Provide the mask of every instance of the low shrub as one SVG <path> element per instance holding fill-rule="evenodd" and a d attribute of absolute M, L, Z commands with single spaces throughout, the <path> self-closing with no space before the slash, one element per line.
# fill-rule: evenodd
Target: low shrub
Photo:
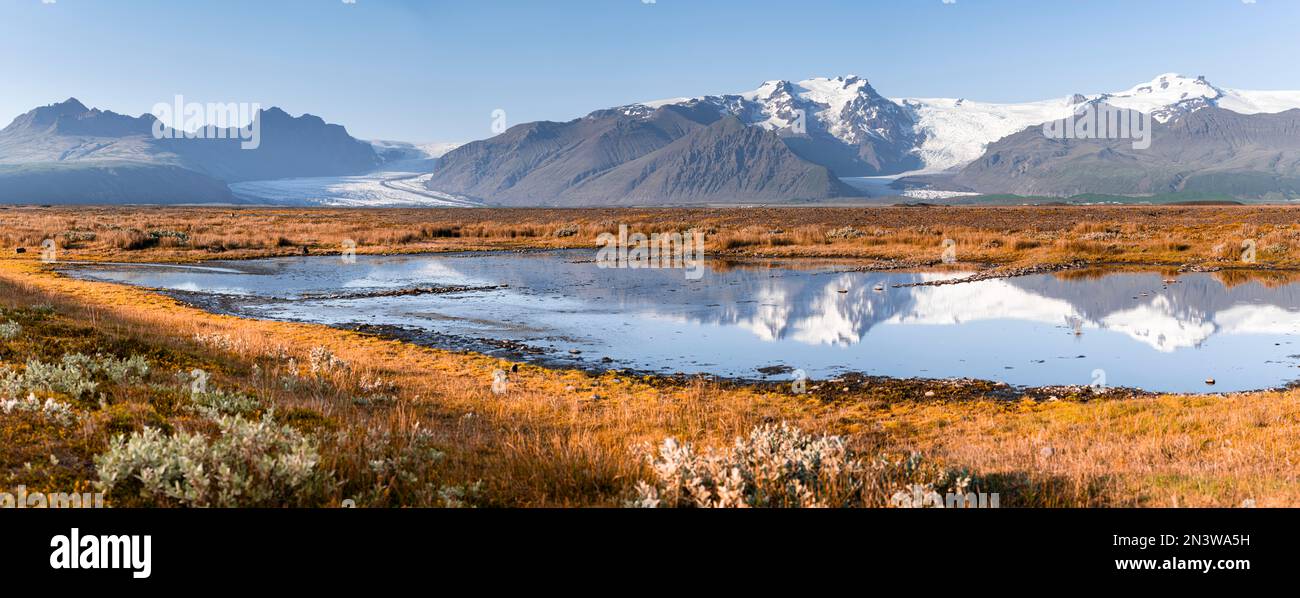
<path fill-rule="evenodd" d="M 899 506 L 893 498 L 901 491 L 918 486 L 929 489 L 953 487 L 954 475 L 925 462 L 917 455 L 895 461 L 882 456 L 870 459 L 854 454 L 840 436 L 814 437 L 784 423 L 778 426 L 766 425 L 753 429 L 748 438 L 738 439 L 730 449 L 696 452 L 690 444 L 680 444 L 673 438 L 666 439 L 657 451 L 642 451 L 655 477 L 651 482 L 640 481 L 628 506 L 648 508 L 667 507 L 738 508 L 757 507 L 794 508 L 823 507 L 874 507 Z M 961 489 L 970 483 L 967 477 Z"/>
<path fill-rule="evenodd" d="M 117 383 L 138 381 L 148 374 L 149 369 L 148 362 L 142 357 L 138 356 L 122 359 L 99 355 L 93 357 L 78 353 L 64 355 L 59 363 L 47 363 L 37 360 L 28 360 L 21 375 L 0 365 L 0 391 L 11 397 L 28 391 L 43 391 L 63 394 L 74 399 L 80 399 L 95 392 L 101 380 Z"/>
<path fill-rule="evenodd" d="M 48 398 L 43 402 L 36 398 L 34 394 L 29 394 L 26 399 L 14 399 L 0 400 L 0 414 L 7 415 L 29 414 L 44 421 L 67 427 L 75 424 L 78 420 L 78 416 L 68 404 Z"/>
<path fill-rule="evenodd" d="M 322 346 L 318 346 L 310 350 L 309 359 L 309 365 L 312 375 L 322 377 L 337 372 L 345 371 L 349 369 L 349 363 L 335 355 L 327 348 Z"/>
<path fill-rule="evenodd" d="M 277 425 L 268 413 L 261 420 L 251 420 L 236 416 L 221 416 L 215 419 L 220 432 L 214 439 L 198 433 L 183 431 L 168 435 L 155 428 L 114 438 L 106 452 L 95 458 L 99 488 L 115 503 L 128 505 L 202 507 L 276 507 L 309 505 L 325 488 L 329 479 L 318 470 L 319 456 L 315 441 L 290 427 Z"/>
<path fill-rule="evenodd" d="M 201 413 L 212 416 L 227 415 L 250 415 L 262 409 L 263 405 L 259 399 L 235 392 L 214 389 L 210 391 L 191 393 L 192 407 Z"/>
<path fill-rule="evenodd" d="M 846 226 L 844 227 L 836 228 L 827 232 L 825 236 L 829 239 L 856 239 L 866 236 L 866 233 L 850 226 Z"/>

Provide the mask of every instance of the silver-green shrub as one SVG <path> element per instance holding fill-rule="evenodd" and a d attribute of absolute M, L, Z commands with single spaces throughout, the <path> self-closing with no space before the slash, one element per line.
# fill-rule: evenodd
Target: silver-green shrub
<path fill-rule="evenodd" d="M 147 360 L 141 356 L 135 355 L 125 359 L 116 359 L 112 357 L 100 355 L 88 356 L 79 353 L 63 355 L 62 361 L 65 367 L 75 367 L 89 375 L 102 374 L 114 383 L 120 383 L 128 381 L 138 381 L 149 374 L 149 366 Z"/>
<path fill-rule="evenodd" d="M 0 372 L 0 388 L 10 395 L 27 391 L 44 391 L 62 393 L 76 400 L 93 393 L 99 387 L 95 379 L 98 374 L 115 383 L 138 381 L 148 374 L 149 368 L 147 360 L 140 356 L 121 359 L 100 355 L 66 354 L 59 363 L 47 363 L 37 360 L 28 360 L 22 375 L 6 369 Z"/>
<path fill-rule="evenodd" d="M 309 354 L 309 364 L 310 370 L 313 376 L 322 377 L 336 372 L 345 371 L 349 368 L 349 363 L 333 354 L 327 347 L 321 346 L 312 348 Z"/>
<path fill-rule="evenodd" d="M 6 415 L 23 414 L 30 414 L 45 421 L 62 426 L 73 426 L 78 420 L 78 416 L 68 404 L 48 398 L 43 402 L 30 393 L 26 399 L 0 399 L 0 414 Z"/>
<path fill-rule="evenodd" d="M 268 414 L 258 421 L 234 416 L 222 416 L 214 419 L 221 432 L 215 438 L 183 431 L 168 435 L 154 428 L 115 438 L 106 452 L 95 459 L 101 489 L 114 500 L 137 498 L 148 504 L 161 506 L 212 507 L 273 507 L 305 504 L 324 479 L 317 469 L 319 454 L 314 441 L 290 427 L 277 425 Z"/>
<path fill-rule="evenodd" d="M 26 364 L 24 371 L 18 379 L 21 390 L 36 390 L 61 393 L 76 399 L 94 392 L 98 385 L 92 378 L 92 374 L 72 363 L 70 363 L 66 355 L 63 363 L 52 364 L 30 359 Z"/>
<path fill-rule="evenodd" d="M 784 423 L 754 428 L 747 438 L 738 438 L 732 447 L 698 452 L 689 444 L 682 444 L 671 438 L 665 440 L 657 451 L 645 450 L 645 458 L 653 473 L 653 480 L 639 482 L 628 506 L 649 508 L 666 507 L 737 508 L 756 507 L 806 508 L 811 507 L 890 507 L 890 499 L 899 490 L 918 483 L 930 488 L 950 486 L 947 472 L 923 463 L 916 457 L 900 460 L 861 457 L 849 450 L 843 438 L 836 436 L 812 436 Z"/>
<path fill-rule="evenodd" d="M 262 408 L 262 402 L 256 398 L 236 392 L 230 392 L 218 389 L 203 392 L 191 393 L 192 405 L 196 411 L 212 417 L 223 415 L 250 415 Z"/>

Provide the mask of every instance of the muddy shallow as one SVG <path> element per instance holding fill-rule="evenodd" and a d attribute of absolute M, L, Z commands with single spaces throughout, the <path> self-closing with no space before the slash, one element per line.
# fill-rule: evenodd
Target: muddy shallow
<path fill-rule="evenodd" d="M 614 367 L 668 373 L 705 373 L 745 379 L 784 380 L 800 374 L 817 379 L 854 371 L 877 376 L 937 378 L 970 377 L 1032 386 L 1101 384 L 1173 392 L 1212 392 L 1261 389 L 1289 384 L 1300 377 L 1300 285 L 1247 282 L 1228 287 L 1212 274 L 1184 274 L 1168 284 L 1161 274 L 1129 271 L 1086 277 L 1047 274 L 938 286 L 895 286 L 962 276 L 966 273 L 856 272 L 842 264 L 752 264 L 742 268 L 709 261 L 702 279 L 691 281 L 683 270 L 599 269 L 590 250 L 557 252 L 358 256 L 353 264 L 334 255 L 210 263 L 203 269 L 160 266 L 79 265 L 66 268 L 68 275 L 161 289 L 208 309 L 252 317 L 311 322 L 382 332 L 444 348 L 469 349 L 557 365 Z"/>

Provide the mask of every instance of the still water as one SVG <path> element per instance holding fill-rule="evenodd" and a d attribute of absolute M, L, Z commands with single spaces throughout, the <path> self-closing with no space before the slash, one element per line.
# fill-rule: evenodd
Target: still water
<path fill-rule="evenodd" d="M 1025 385 L 1104 384 L 1171 392 L 1215 392 L 1279 387 L 1300 378 L 1300 285 L 1248 282 L 1227 286 L 1212 274 L 1183 274 L 1170 284 L 1154 272 L 1119 272 L 1093 277 L 1041 275 L 938 286 L 895 286 L 963 276 L 959 273 L 856 272 L 842 264 L 774 263 L 723 266 L 711 260 L 702 279 L 690 281 L 681 270 L 599 269 L 590 250 L 521 254 L 498 253 L 402 256 L 357 256 L 354 264 L 337 257 L 298 257 L 209 263 L 201 267 L 103 265 L 73 267 L 67 274 L 160 289 L 209 308 L 250 317 L 352 326 L 400 327 L 408 337 L 435 346 L 467 348 L 549 363 L 664 372 L 706 373 L 748 379 L 789 379 L 793 368 L 817 379 L 847 372 L 923 378 L 971 377 Z M 388 292 L 421 287 L 462 287 L 456 293 L 395 295 Z"/>

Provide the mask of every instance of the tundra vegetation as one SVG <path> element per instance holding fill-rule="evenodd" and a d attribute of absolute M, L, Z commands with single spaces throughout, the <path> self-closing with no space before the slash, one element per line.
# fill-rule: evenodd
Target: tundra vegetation
<path fill-rule="evenodd" d="M 944 239 L 957 240 L 959 267 L 984 270 L 1067 263 L 1144 264 L 1164 270 L 1218 270 L 1225 281 L 1290 282 L 1299 238 L 1292 209 L 1276 207 L 919 208 L 869 209 L 634 210 L 587 212 L 552 210 L 231 210 L 167 208 L 3 209 L 0 217 L 0 487 L 49 492 L 103 491 L 113 506 L 360 506 L 501 507 L 574 506 L 719 507 L 900 506 L 899 492 L 998 493 L 1002 507 L 1300 505 L 1300 474 L 1290 458 L 1300 447 L 1300 390 L 1193 396 L 1031 389 L 1016 393 L 987 382 L 872 379 L 811 380 L 810 393 L 792 394 L 788 385 L 547 369 L 476 354 L 448 352 L 317 325 L 258 321 L 211 314 L 143 289 L 65 278 L 38 256 L 44 239 L 58 239 L 59 260 L 184 261 L 339 251 L 343 239 L 356 240 L 358 253 L 585 247 L 622 223 L 649 233 L 704 229 L 712 267 L 727 267 L 725 258 L 809 257 L 846 259 L 870 267 L 928 267 L 939 263 Z M 493 392 L 494 373 L 516 365 L 505 392 Z M 1243 239 L 1254 240 L 1256 264 L 1239 260 Z M 1081 268 L 1059 276 L 1090 276 Z"/>
<path fill-rule="evenodd" d="M 0 208 L 0 245 L 11 256 L 17 246 L 37 255 L 43 242 L 54 240 L 61 259 L 191 262 L 199 260 L 342 252 L 346 241 L 354 242 L 357 254 L 536 248 L 594 248 L 600 234 L 618 232 L 620 224 L 645 235 L 699 230 L 706 233 L 706 253 L 711 257 L 808 257 L 865 259 L 864 265 L 921 266 L 940 264 L 945 240 L 954 241 L 959 262 L 990 267 L 1014 267 L 1082 261 L 1204 268 L 1241 268 L 1242 242 L 1252 241 L 1258 266 L 1300 268 L 1300 229 L 1294 226 L 1299 210 L 1284 206 L 1126 206 L 1064 206 L 685 209 L 476 209 L 472 210 L 416 209 L 365 210 L 329 209 L 128 207 Z"/>

